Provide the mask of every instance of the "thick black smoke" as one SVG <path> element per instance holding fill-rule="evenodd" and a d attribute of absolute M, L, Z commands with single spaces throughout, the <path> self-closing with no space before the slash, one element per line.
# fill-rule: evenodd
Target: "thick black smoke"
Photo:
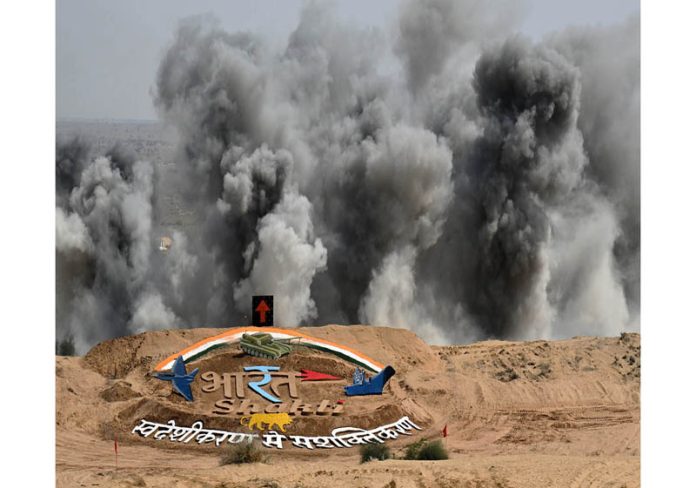
<path fill-rule="evenodd" d="M 177 318 L 164 305 L 156 284 L 150 278 L 153 249 L 152 222 L 152 203 L 155 180 L 153 168 L 149 163 L 132 160 L 124 150 L 116 148 L 104 156 L 88 159 L 89 149 L 79 141 L 75 140 L 58 146 L 57 162 L 56 252 L 57 256 L 57 318 L 59 336 L 75 336 L 77 347 L 82 350 L 100 340 L 145 329 L 177 325 Z"/>
<path fill-rule="evenodd" d="M 477 142 L 477 152 L 470 171 L 475 180 L 470 193 L 461 198 L 473 198 L 478 209 L 476 282 L 480 283 L 480 290 L 473 303 L 486 329 L 499 336 L 528 333 L 530 327 L 537 329 L 532 335 L 547 332 L 544 327 L 553 319 L 548 304 L 547 289 L 550 276 L 548 249 L 552 236 L 551 213 L 555 207 L 564 205 L 579 185 L 587 159 L 582 149 L 582 138 L 577 127 L 580 85 L 578 71 L 556 52 L 543 47 L 534 48 L 521 41 L 512 39 L 495 51 L 483 53 L 475 68 L 474 85 L 480 110 L 485 119 L 484 134 Z"/>
<path fill-rule="evenodd" d="M 394 33 L 355 29 L 335 21 L 329 7 L 309 4 L 282 52 L 273 51 L 258 35 L 225 32 L 210 18 L 193 18 L 182 22 L 158 69 L 154 101 L 164 120 L 178 131 L 176 162 L 179 188 L 197 221 L 173 234 L 173 246 L 167 254 L 156 253 L 154 193 L 157 189 L 153 168 L 118 149 L 95 159 L 77 142 L 59 146 L 56 165 L 59 272 L 59 331 L 75 336 L 81 349 L 102 338 L 154 327 L 246 324 L 251 294 L 275 294 L 278 325 L 361 322 L 410 328 L 433 342 L 465 341 L 483 337 L 528 338 L 615 333 L 639 327 L 639 105 L 638 18 L 611 28 L 566 31 L 535 44 L 514 34 L 515 2 L 503 8 L 480 1 L 433 0 L 403 3 Z"/>

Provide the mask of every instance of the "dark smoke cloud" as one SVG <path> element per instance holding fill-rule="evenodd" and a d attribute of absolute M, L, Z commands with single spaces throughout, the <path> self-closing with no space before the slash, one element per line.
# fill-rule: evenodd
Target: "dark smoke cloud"
<path fill-rule="evenodd" d="M 57 179 L 57 192 L 60 197 L 56 210 L 57 292 L 58 335 L 75 337 L 77 347 L 82 350 L 100 340 L 141 330 L 177 324 L 177 319 L 162 302 L 162 298 L 148 278 L 153 248 L 152 223 L 152 202 L 154 187 L 154 170 L 149 163 L 131 160 L 122 150 L 114 149 L 106 156 L 88 159 L 89 149 L 76 140 L 64 145 L 59 145 L 57 153 L 58 166 L 66 177 Z"/>
<path fill-rule="evenodd" d="M 58 144 L 56 154 L 56 198 L 57 206 L 60 207 L 67 205 L 70 193 L 74 187 L 78 186 L 80 177 L 89 156 L 89 150 L 87 144 L 76 137 L 68 141 L 63 141 Z"/>
<path fill-rule="evenodd" d="M 479 212 L 476 278 L 481 285 L 475 304 L 486 329 L 499 336 L 545 334 L 553 317 L 548 302 L 547 289 L 550 272 L 547 254 L 552 232 L 550 213 L 555 206 L 563 205 L 581 182 L 582 173 L 587 161 L 582 146 L 582 138 L 577 127 L 580 85 L 578 71 L 556 52 L 543 47 L 534 48 L 519 40 L 511 40 L 493 52 L 484 53 L 476 66 L 474 80 L 479 106 L 486 119 L 485 133 L 479 140 L 479 153 L 472 169 L 477 180 L 473 189 Z"/>
<path fill-rule="evenodd" d="M 60 146 L 56 157 L 59 276 L 59 331 L 75 335 L 81 350 L 103 338 L 154 327 L 246 324 L 251 294 L 275 294 L 277 324 L 366 323 L 410 328 L 432 342 L 466 341 L 484 337 L 529 338 L 615 333 L 638 327 L 640 245 L 637 18 L 617 27 L 564 31 L 535 44 L 514 34 L 517 1 L 504 9 L 486 2 L 433 1 L 404 3 L 392 37 L 373 29 L 359 30 L 336 21 L 327 5 L 308 4 L 282 52 L 271 50 L 258 35 L 225 32 L 214 20 L 200 16 L 182 22 L 159 67 L 154 99 L 163 119 L 178 131 L 177 166 L 181 193 L 196 217 L 194 224 L 176 231 L 168 254 L 155 253 L 157 210 L 152 204 L 157 185 L 153 168 L 119 148 L 93 158 L 77 142 Z"/>

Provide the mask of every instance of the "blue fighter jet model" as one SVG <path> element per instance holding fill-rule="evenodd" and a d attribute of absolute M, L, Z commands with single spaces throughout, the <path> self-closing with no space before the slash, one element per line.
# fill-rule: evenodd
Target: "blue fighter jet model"
<path fill-rule="evenodd" d="M 181 395 L 188 401 L 193 401 L 193 397 L 190 386 L 199 370 L 197 367 L 191 374 L 187 373 L 185 364 L 182 356 L 178 356 L 173 367 L 172 372 L 162 373 L 160 372 L 155 374 L 155 377 L 161 380 L 171 381 L 174 390 Z"/>

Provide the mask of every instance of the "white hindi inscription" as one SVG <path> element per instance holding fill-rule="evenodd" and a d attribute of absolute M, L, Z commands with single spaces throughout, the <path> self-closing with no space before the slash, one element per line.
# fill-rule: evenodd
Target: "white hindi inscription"
<path fill-rule="evenodd" d="M 396 439 L 400 435 L 411 435 L 413 429 L 422 430 L 405 415 L 398 421 L 369 430 L 352 427 L 344 427 L 333 429 L 330 436 L 312 436 L 286 435 L 271 431 L 261 434 L 240 433 L 211 429 L 204 429 L 203 422 L 199 421 L 194 422 L 191 427 L 177 426 L 175 421 L 171 420 L 164 424 L 148 421 L 143 419 L 133 428 L 132 433 L 146 438 L 151 436 L 158 441 L 166 439 L 175 442 L 189 443 L 193 439 L 199 444 L 215 443 L 218 448 L 222 443 L 237 444 L 244 442 L 252 442 L 254 438 L 261 438 L 262 444 L 268 448 L 284 449 L 283 441 L 288 441 L 295 447 L 308 449 L 323 448 L 347 448 L 370 443 L 381 443 L 389 439 Z"/>

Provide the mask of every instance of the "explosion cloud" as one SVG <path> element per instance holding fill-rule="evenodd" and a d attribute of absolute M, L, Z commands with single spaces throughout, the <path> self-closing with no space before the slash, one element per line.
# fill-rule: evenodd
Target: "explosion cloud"
<path fill-rule="evenodd" d="M 251 294 L 275 294 L 277 324 L 288 326 L 359 322 L 410 328 L 432 342 L 444 343 L 482 338 L 548 338 L 584 334 L 614 334 L 639 327 L 640 246 L 639 93 L 638 18 L 614 27 L 564 30 L 536 43 L 514 33 L 515 2 L 504 13 L 481 1 L 434 0 L 403 3 L 394 33 L 356 29 L 334 20 L 329 7 L 309 4 L 282 52 L 273 51 L 259 35 L 225 32 L 212 18 L 198 17 L 182 21 L 158 69 L 154 100 L 163 120 L 178 131 L 176 158 L 182 196 L 198 218 L 194 226 L 176 231 L 168 254 L 156 253 L 154 193 L 159 191 L 154 167 L 119 149 L 94 158 L 79 140 L 58 145 L 57 158 L 58 337 L 73 335 L 82 351 L 99 340 L 151 328 L 236 325 L 247 322 Z"/>

